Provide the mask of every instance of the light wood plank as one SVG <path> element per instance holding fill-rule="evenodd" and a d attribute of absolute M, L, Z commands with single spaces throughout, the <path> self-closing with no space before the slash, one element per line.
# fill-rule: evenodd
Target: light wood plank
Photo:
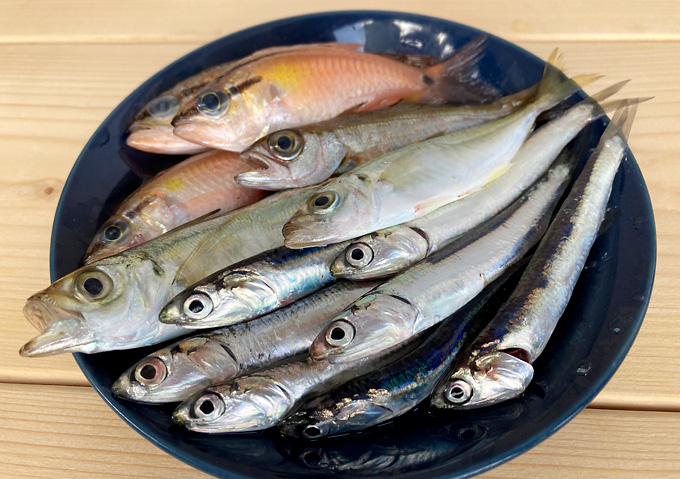
<path fill-rule="evenodd" d="M 136 433 L 111 411 L 91 388 L 25 385 L 0 385 L 0 465 L 6 478 L 30 477 L 51 479 L 57 477 L 97 479 L 113 477 L 156 478 L 199 478 L 208 477 L 164 453 Z M 609 478 L 624 475 L 631 477 L 670 478 L 680 469 L 680 413 L 594 410 L 587 409 L 553 436 L 530 451 L 482 476 L 488 479 L 505 478 L 545 477 L 547 473 L 558 478 Z"/>
<path fill-rule="evenodd" d="M 59 14 L 38 15 L 32 2 L 4 0 L 0 5 L 0 42 L 94 42 L 111 41 L 122 42 L 184 40 L 205 42 L 244 28 L 277 19 L 320 11 L 366 9 L 402 11 L 436 16 L 476 27 L 513 41 L 636 40 L 666 40 L 679 38 L 680 4 L 672 0 L 656 0 L 652 8 L 645 2 L 607 0 L 596 2 L 577 0 L 569 2 L 538 2 L 531 0 L 520 0 L 512 2 L 454 2 L 439 0 L 417 3 L 406 0 L 375 0 L 369 3 L 359 0 L 347 0 L 341 4 L 313 3 L 306 0 L 291 0 L 284 2 L 272 2 L 268 0 L 252 0 L 248 2 L 217 2 L 210 0 L 171 3 L 159 0 L 109 2 L 105 0 L 51 0 L 41 2 L 41 11 Z"/>
<path fill-rule="evenodd" d="M 0 321 L 4 334 L 0 336 L 0 381 L 60 384 L 86 384 L 70 355 L 40 359 L 25 359 L 18 356 L 17 349 L 35 333 L 21 315 L 24 299 L 48 284 L 48 252 L 52 218 L 62 186 L 75 158 L 97 126 L 124 96 L 150 75 L 172 60 L 196 47 L 196 43 L 136 45 L 134 56 L 126 45 L 1 45 L 0 51 L 0 147 L 7 160 L 0 163 Z M 594 402 L 596 406 L 619 407 L 645 406 L 649 408 L 680 409 L 680 367 L 678 362 L 667 360 L 680 335 L 680 294 L 675 286 L 680 279 L 678 199 L 680 148 L 680 120 L 677 115 L 680 91 L 676 81 L 680 73 L 680 66 L 670 58 L 680 58 L 680 43 L 582 43 L 574 42 L 558 45 L 565 53 L 568 70 L 573 73 L 596 72 L 608 75 L 589 91 L 625 78 L 634 78 L 624 92 L 631 96 L 657 96 L 654 100 L 640 106 L 631 137 L 631 146 L 637 157 L 650 189 L 657 222 L 659 258 L 655 288 L 647 317 L 631 353 L 611 382 Z M 555 42 L 522 44 L 545 59 Z"/>

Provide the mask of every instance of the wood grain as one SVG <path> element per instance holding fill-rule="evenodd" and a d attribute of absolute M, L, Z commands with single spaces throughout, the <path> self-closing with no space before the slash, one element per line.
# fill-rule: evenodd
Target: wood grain
<path fill-rule="evenodd" d="M 17 350 L 36 333 L 20 314 L 26 297 L 49 284 L 48 261 L 51 223 L 61 189 L 75 159 L 91 134 L 111 110 L 140 83 L 172 60 L 196 47 L 196 43 L 135 45 L 135 55 L 129 55 L 129 47 L 117 44 L 71 45 L 0 45 L 0 129 L 0 147 L 10 161 L 0 162 L 0 320 L 4 333 L 0 338 L 0 381 L 55 384 L 87 384 L 69 354 L 40 359 L 19 358 Z M 613 379 L 592 405 L 600 407 L 633 408 L 643 402 L 650 409 L 680 410 L 680 362 L 667 360 L 668 351 L 673 350 L 680 334 L 680 294 L 675 286 L 680 280 L 678 198 L 680 150 L 680 119 L 676 114 L 680 91 L 674 79 L 680 74 L 680 65 L 668 58 L 680 58 L 680 45 L 676 43 L 596 43 L 574 42 L 560 45 L 565 54 L 568 71 L 575 73 L 594 72 L 606 74 L 606 78 L 590 88 L 590 92 L 621 79 L 633 78 L 623 93 L 629 96 L 656 96 L 653 100 L 639 107 L 630 142 L 648 184 L 657 221 L 659 257 L 655 287 L 648 314 L 631 353 Z M 521 45 L 544 59 L 556 44 L 548 42 Z"/>
<path fill-rule="evenodd" d="M 433 15 L 479 28 L 512 41 L 555 41 L 566 42 L 588 40 L 598 41 L 607 40 L 632 41 L 649 40 L 664 41 L 680 39 L 680 4 L 673 0 L 655 0 L 652 6 L 645 2 L 598 1 L 578 0 L 567 2 L 538 2 L 533 0 L 457 2 L 435 0 L 419 3 L 406 0 L 377 1 L 347 0 L 341 4 L 295 0 L 272 2 L 268 0 L 252 0 L 248 2 L 198 0 L 189 2 L 143 1 L 126 0 L 111 2 L 104 0 L 49 0 L 40 2 L 42 11 L 59 13 L 55 15 L 38 15 L 32 2 L 4 0 L 0 4 L 0 42 L 20 43 L 87 42 L 134 42 L 195 41 L 206 42 L 231 32 L 276 19 L 322 11 L 364 9 L 380 9 Z"/>
<path fill-rule="evenodd" d="M 0 385 L 0 464 L 5 478 L 31 477 L 52 479 L 58 477 L 97 479 L 102 478 L 153 478 L 166 477 L 195 479 L 209 477 L 169 456 L 137 434 L 110 410 L 91 388 L 27 385 Z M 680 468 L 680 414 L 659 412 L 585 410 L 556 434 L 530 451 L 482 476 L 487 479 L 540 477 L 579 478 L 616 477 L 620 474 L 637 478 L 643 471 L 649 478 L 671 478 Z"/>

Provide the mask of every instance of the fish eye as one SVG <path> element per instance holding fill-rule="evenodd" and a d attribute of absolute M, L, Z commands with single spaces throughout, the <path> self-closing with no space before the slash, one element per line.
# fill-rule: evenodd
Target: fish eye
<path fill-rule="evenodd" d="M 311 209 L 316 212 L 323 212 L 328 211 L 332 209 L 337 205 L 339 197 L 335 192 L 329 191 L 331 192 L 322 192 L 317 194 L 313 196 L 308 200 L 308 204 Z"/>
<path fill-rule="evenodd" d="M 76 280 L 76 287 L 79 294 L 87 299 L 92 300 L 100 300 L 110 295 L 113 290 L 113 282 L 110 277 L 102 272 L 90 270 L 82 273 Z"/>
<path fill-rule="evenodd" d="M 174 117 L 179 109 L 179 100 L 173 95 L 165 95 L 155 99 L 149 104 L 148 111 L 153 117 L 160 119 Z"/>
<path fill-rule="evenodd" d="M 325 340 L 328 345 L 332 347 L 343 347 L 349 345 L 354 338 L 355 334 L 354 326 L 350 323 L 344 320 L 337 320 L 330 325 L 326 332 Z"/>
<path fill-rule="evenodd" d="M 183 311 L 186 316 L 192 319 L 203 319 L 211 313 L 213 309 L 213 303 L 209 296 L 203 293 L 194 293 L 185 300 L 183 304 Z"/>
<path fill-rule="evenodd" d="M 457 379 L 451 383 L 444 393 L 446 400 L 453 404 L 461 405 L 467 402 L 471 399 L 472 395 L 472 388 L 465 380 Z"/>
<path fill-rule="evenodd" d="M 226 112 L 229 106 L 229 100 L 227 96 L 223 91 L 212 89 L 208 89 L 199 94 L 196 101 L 196 105 L 199 111 L 204 114 L 210 116 L 219 116 Z"/>
<path fill-rule="evenodd" d="M 193 407 L 194 415 L 198 418 L 207 421 L 212 421 L 220 417 L 224 412 L 226 407 L 221 397 L 213 393 L 206 393 L 196 400 Z"/>
<path fill-rule="evenodd" d="M 349 246 L 346 251 L 345 258 L 349 265 L 356 268 L 362 268 L 370 264 L 374 256 L 374 252 L 370 246 L 364 243 L 356 243 Z"/>
<path fill-rule="evenodd" d="M 269 138 L 268 143 L 270 151 L 278 158 L 285 161 L 290 161 L 298 157 L 304 147 L 304 141 L 302 137 L 298 132 L 291 130 L 285 130 L 273 134 Z"/>
<path fill-rule="evenodd" d="M 149 358 L 139 363 L 135 369 L 134 374 L 135 380 L 141 384 L 147 386 L 157 385 L 164 381 L 167 376 L 167 368 L 164 362 L 159 358 L 155 357 L 153 358 Z"/>
<path fill-rule="evenodd" d="M 325 428 L 319 425 L 309 424 L 301 427 L 301 434 L 304 438 L 309 439 L 315 439 L 326 435 Z"/>
<path fill-rule="evenodd" d="M 103 243 L 114 243 L 124 238 L 129 230 L 129 226 L 126 221 L 118 220 L 107 225 L 103 228 L 100 234 L 100 241 Z"/>
<path fill-rule="evenodd" d="M 315 468 L 319 468 L 323 465 L 328 463 L 328 458 L 326 453 L 324 449 L 320 448 L 307 448 L 300 454 L 300 458 L 305 465 L 309 467 Z M 306 437 L 303 429 L 300 434 L 304 437 Z"/>

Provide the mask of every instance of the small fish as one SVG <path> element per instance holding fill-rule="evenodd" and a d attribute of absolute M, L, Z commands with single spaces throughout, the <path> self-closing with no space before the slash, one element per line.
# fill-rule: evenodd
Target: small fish
<path fill-rule="evenodd" d="M 565 309 L 594 242 L 605 213 L 614 178 L 627 148 L 626 140 L 637 108 L 635 104 L 617 111 L 537 249 L 516 289 L 491 322 L 471 344 L 434 391 L 431 402 L 437 408 L 478 408 L 521 396 L 533 378 L 533 362 L 541 354 Z"/>
<path fill-rule="evenodd" d="M 530 133 L 539 114 L 555 106 L 580 88 L 575 81 L 565 79 L 553 63 L 562 61 L 554 51 L 546 67 L 535 100 L 517 112 L 503 118 L 475 127 L 435 138 L 391 152 L 354 169 L 327 183 L 300 208 L 284 227 L 285 245 L 290 248 L 302 248 L 340 242 L 418 218 L 480 189 L 503 174 Z M 583 83 L 593 81 L 596 77 L 588 75 L 579 79 Z"/>
<path fill-rule="evenodd" d="M 329 286 L 286 307 L 248 322 L 199 335 L 175 343 L 145 357 L 121 375 L 112 387 L 114 394 L 122 398 L 149 403 L 161 403 L 182 401 L 208 387 L 272 365 L 277 362 L 306 352 L 319 329 L 348 304 L 380 283 L 376 282 L 359 283 L 345 281 Z"/>
<path fill-rule="evenodd" d="M 432 137 L 472 127 L 506 116 L 515 111 L 534 96 L 536 86 L 516 94 L 508 96 L 488 105 L 453 106 L 418 104 L 401 104 L 389 109 L 349 114 L 324 122 L 292 129 L 278 131 L 260 140 L 241 154 L 241 159 L 251 165 L 255 170 L 239 174 L 235 180 L 245 186 L 269 190 L 276 190 L 317 184 L 327 179 L 337 170 L 343 171 L 362 164 L 389 152 Z"/>
<path fill-rule="evenodd" d="M 346 111 L 366 111 L 386 107 L 408 97 L 412 100 L 464 100 L 480 98 L 477 63 L 481 57 L 485 36 L 471 42 L 442 63 L 423 68 L 412 66 L 384 56 L 359 52 L 356 45 L 338 45 L 335 49 L 309 45 L 294 51 L 265 56 L 234 69 L 211 84 L 196 97 L 196 101 L 185 108 L 173 119 L 174 134 L 189 141 L 213 148 L 235 151 L 242 151 L 270 132 L 331 119 Z"/>
<path fill-rule="evenodd" d="M 488 287 L 463 308 L 447 319 L 416 349 L 382 369 L 365 374 L 306 402 L 295 412 L 278 425 L 283 434 L 305 439 L 312 439 L 349 432 L 374 426 L 405 413 L 429 396 L 439 379 L 447 370 L 468 337 L 471 323 L 481 321 L 499 307 L 498 300 L 490 301 L 498 292 L 514 270 L 509 271 Z"/>
<path fill-rule="evenodd" d="M 506 173 L 480 190 L 461 199 L 448 204 L 423 217 L 366 235 L 353 241 L 347 249 L 336 258 L 331 266 L 331 273 L 337 277 L 356 280 L 389 276 L 403 270 L 451 243 L 458 237 L 497 214 L 513 202 L 544 173 L 560 152 L 588 123 L 601 116 L 604 112 L 618 108 L 622 103 L 618 101 L 608 102 L 602 105 L 597 104 L 616 92 L 628 82 L 622 82 L 614 85 L 572 107 L 559 117 L 544 125 L 532 134 L 515 155 Z"/>
<path fill-rule="evenodd" d="M 462 307 L 522 257 L 540 238 L 546 229 L 550 214 L 567 184 L 572 170 L 566 165 L 560 165 L 528 191 L 510 207 L 465 237 L 377 287 L 349 306 L 321 331 L 310 348 L 310 356 L 316 360 L 340 363 L 367 358 L 386 344 L 396 344 L 438 323 Z"/>
<path fill-rule="evenodd" d="M 302 189 L 282 192 L 270 196 L 256 203 L 219 217 L 180 228 L 133 248 L 89 264 L 63 277 L 44 290 L 30 297 L 24 308 L 25 317 L 42 333 L 21 347 L 20 354 L 24 356 L 41 356 L 66 352 L 79 352 L 90 353 L 147 346 L 188 334 L 191 330 L 158 322 L 158 315 L 162 307 L 174 296 L 191 284 L 220 268 L 281 245 L 282 241 L 281 227 L 286 218 L 295 211 L 311 191 Z"/>
<path fill-rule="evenodd" d="M 253 203 L 264 196 L 265 192 L 240 186 L 234 180 L 234 176 L 248 168 L 238 157 L 236 153 L 220 151 L 213 151 L 189 158 L 160 173 L 133 193 L 120 205 L 115 213 L 99 229 L 85 255 L 84 264 L 88 264 L 99 259 L 113 255 L 154 238 L 186 223 L 218 210 L 222 214 Z"/>
<path fill-rule="evenodd" d="M 202 329 L 236 324 L 272 311 L 303 297 L 335 281 L 334 277 L 330 274 L 330 263 L 348 244 L 340 243 L 323 248 L 310 248 L 303 250 L 293 250 L 283 247 L 255 256 L 221 270 L 199 281 L 176 296 L 160 311 L 159 318 L 162 323 L 179 325 L 191 329 Z"/>

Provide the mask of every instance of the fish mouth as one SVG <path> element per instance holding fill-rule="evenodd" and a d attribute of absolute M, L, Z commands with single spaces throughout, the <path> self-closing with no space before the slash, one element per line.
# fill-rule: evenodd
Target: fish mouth
<path fill-rule="evenodd" d="M 290 171 L 286 166 L 279 163 L 272 159 L 255 152 L 249 152 L 241 154 L 240 159 L 254 170 L 246 172 L 236 175 L 236 181 L 243 186 L 267 190 L 277 190 L 289 188 L 296 186 L 293 179 Z"/>
<path fill-rule="evenodd" d="M 205 147 L 189 141 L 174 135 L 171 127 L 163 128 L 136 127 L 138 128 L 131 132 L 126 140 L 127 145 L 138 150 L 154 153 L 166 154 L 187 155 L 194 154 L 206 151 Z"/>
<path fill-rule="evenodd" d="M 284 245 L 291 249 L 300 249 L 308 247 L 326 246 L 334 242 L 324 237 L 319 223 L 312 221 L 305 221 L 302 216 L 296 217 L 294 216 L 283 226 L 282 231 L 284 238 Z"/>
<path fill-rule="evenodd" d="M 90 352 L 96 345 L 93 332 L 86 329 L 82 323 L 83 318 L 81 314 L 68 310 L 47 302 L 44 295 L 40 293 L 28 299 L 23 311 L 27 319 L 41 334 L 33 338 L 22 347 L 19 352 L 22 357 L 34 357 L 45 356 L 65 352 Z"/>
<path fill-rule="evenodd" d="M 133 383 L 130 379 L 128 371 L 115 381 L 111 387 L 113 394 L 118 397 L 125 399 L 137 401 L 142 401 L 146 395 L 146 389 L 141 385 L 137 383 Z"/>
<path fill-rule="evenodd" d="M 173 134 L 178 137 L 189 142 L 211 148 L 222 149 L 239 152 L 243 149 L 243 145 L 235 145 L 225 142 L 220 138 L 216 126 L 209 124 L 204 124 L 194 121 L 188 120 L 179 120 L 173 123 L 174 127 Z"/>

